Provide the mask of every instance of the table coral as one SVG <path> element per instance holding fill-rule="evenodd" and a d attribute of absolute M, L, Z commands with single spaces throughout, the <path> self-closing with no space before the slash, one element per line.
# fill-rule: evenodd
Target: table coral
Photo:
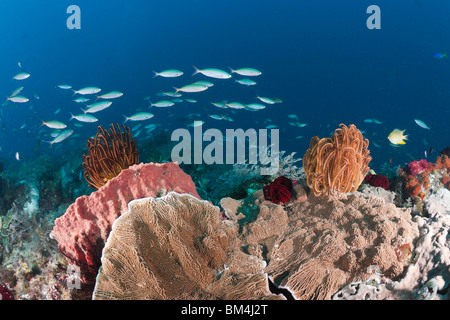
<path fill-rule="evenodd" d="M 176 191 L 182 193 L 188 193 L 199 198 L 194 184 L 189 176 L 182 171 L 176 163 L 157 164 L 153 163 L 145 164 L 141 163 L 124 170 L 116 177 L 110 180 L 102 187 L 88 196 L 79 197 L 67 210 L 64 215 L 55 220 L 55 225 L 51 234 L 58 242 L 59 250 L 65 255 L 69 263 L 79 266 L 81 270 L 81 279 L 84 284 L 94 283 L 100 263 L 101 252 L 115 219 L 127 210 L 127 205 L 130 200 L 146 197 L 156 197 L 171 191 Z"/>

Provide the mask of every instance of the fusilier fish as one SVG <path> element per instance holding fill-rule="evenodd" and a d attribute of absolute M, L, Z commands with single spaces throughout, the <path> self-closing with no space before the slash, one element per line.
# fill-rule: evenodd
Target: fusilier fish
<path fill-rule="evenodd" d="M 22 86 L 13 91 L 13 93 L 9 96 L 12 97 L 13 97 L 17 95 L 22 91 L 24 87 Z"/>
<path fill-rule="evenodd" d="M 237 82 L 243 85 L 252 86 L 250 85 L 254 85 L 258 84 L 254 81 L 249 79 L 241 79 L 237 80 L 234 80 Z"/>
<path fill-rule="evenodd" d="M 100 99 L 114 99 L 123 96 L 123 93 L 118 91 L 111 91 L 111 92 L 101 95 L 97 96 L 97 100 Z"/>
<path fill-rule="evenodd" d="M 191 85 L 187 85 L 180 88 L 174 88 L 176 91 L 177 94 L 179 91 L 188 93 L 199 92 L 207 90 L 208 88 L 207 86 L 196 84 L 189 84 Z"/>
<path fill-rule="evenodd" d="M 64 84 L 62 85 L 58 85 L 56 86 L 64 90 L 72 89 L 72 86 Z"/>
<path fill-rule="evenodd" d="M 265 103 L 270 104 L 275 104 L 276 102 L 274 100 L 270 99 L 271 98 L 257 96 L 258 99 Z"/>
<path fill-rule="evenodd" d="M 197 67 L 193 66 L 195 70 L 196 71 L 192 74 L 194 75 L 198 73 L 200 73 L 206 76 L 219 79 L 226 79 L 231 78 L 231 74 L 223 70 L 214 68 L 198 69 Z"/>
<path fill-rule="evenodd" d="M 245 108 L 245 105 L 241 103 L 237 102 L 229 102 L 231 103 L 226 103 L 226 106 L 230 107 L 228 108 L 237 109 L 241 109 Z"/>
<path fill-rule="evenodd" d="M 51 141 L 44 141 L 51 144 L 50 145 L 51 147 L 54 143 L 58 143 L 63 141 L 73 134 L 74 130 L 68 129 L 69 130 L 65 130 L 58 135 Z"/>
<path fill-rule="evenodd" d="M 129 117 L 125 116 L 127 115 L 123 115 L 125 118 L 124 124 L 125 123 L 128 121 L 141 121 L 153 118 L 154 116 L 153 114 L 145 112 L 139 112 L 141 113 L 137 113 Z"/>
<path fill-rule="evenodd" d="M 153 71 L 155 75 L 153 76 L 156 77 L 158 76 L 170 78 L 173 77 L 178 77 L 184 74 L 183 73 L 183 72 L 179 70 L 175 69 L 170 69 L 159 72 Z"/>
<path fill-rule="evenodd" d="M 192 84 L 196 84 L 203 85 L 209 87 L 213 86 L 214 84 L 208 81 L 202 80 L 201 81 L 197 81 Z"/>
<path fill-rule="evenodd" d="M 87 114 L 73 115 L 71 112 L 71 116 L 70 120 L 75 119 L 81 122 L 91 123 L 96 122 L 99 120 L 95 117 L 91 115 Z"/>
<path fill-rule="evenodd" d="M 425 129 L 428 129 L 429 131 L 430 127 L 429 127 L 422 121 L 418 119 L 413 120 L 417 123 L 416 124 Z"/>
<path fill-rule="evenodd" d="M 95 113 L 105 109 L 111 106 L 112 102 L 108 101 L 104 101 L 100 102 L 97 102 L 87 106 L 89 108 L 85 109 L 87 110 L 81 109 L 85 114 L 88 113 Z"/>
<path fill-rule="evenodd" d="M 252 104 L 247 104 L 246 107 L 247 109 L 254 110 L 261 110 L 266 108 L 266 106 L 258 103 L 250 103 Z"/>
<path fill-rule="evenodd" d="M 51 120 L 53 121 L 42 121 L 42 122 L 41 126 L 45 125 L 46 126 L 53 129 L 63 129 L 67 127 L 67 125 L 61 122 L 56 120 Z"/>
<path fill-rule="evenodd" d="M 29 99 L 23 96 L 16 95 L 16 96 L 11 97 L 7 97 L 7 100 L 17 103 L 25 103 L 29 101 Z"/>
<path fill-rule="evenodd" d="M 13 79 L 18 80 L 23 80 L 28 78 L 29 76 L 30 78 L 30 74 L 25 72 L 20 72 L 22 73 L 19 73 L 13 77 Z"/>
<path fill-rule="evenodd" d="M 78 98 L 73 101 L 77 103 L 82 103 L 86 102 L 90 100 L 89 98 L 81 97 Z"/>
<path fill-rule="evenodd" d="M 150 101 L 150 106 L 159 107 L 170 107 L 174 105 L 174 102 L 166 100 L 162 100 L 164 101 L 159 101 L 155 103 L 151 103 Z"/>
<path fill-rule="evenodd" d="M 258 76 L 262 74 L 262 72 L 256 69 L 252 68 L 242 68 L 234 70 L 231 68 L 230 67 L 231 73 L 236 73 L 240 75 L 247 76 Z"/>
<path fill-rule="evenodd" d="M 95 94 L 101 91 L 101 89 L 96 87 L 86 87 L 79 90 L 77 90 L 71 89 L 74 91 L 74 95 L 76 94 L 87 95 L 91 94 Z"/>

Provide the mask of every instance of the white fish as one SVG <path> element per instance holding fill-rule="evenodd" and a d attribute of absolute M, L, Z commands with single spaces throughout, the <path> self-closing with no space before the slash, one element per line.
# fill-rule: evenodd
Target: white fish
<path fill-rule="evenodd" d="M 244 68 L 233 70 L 231 67 L 230 69 L 232 73 L 236 73 L 243 76 L 258 76 L 262 74 L 262 72 L 256 69 L 252 68 Z"/>
<path fill-rule="evenodd" d="M 218 115 L 211 114 L 213 115 L 207 115 L 211 118 L 217 120 L 222 120 L 223 119 L 222 116 Z"/>
<path fill-rule="evenodd" d="M 246 107 L 247 109 L 254 110 L 261 110 L 266 108 L 266 106 L 258 103 L 250 103 L 252 104 L 247 104 Z"/>
<path fill-rule="evenodd" d="M 101 89 L 96 87 L 86 87 L 79 90 L 77 90 L 71 89 L 74 91 L 74 95 L 77 94 L 86 95 L 91 94 L 95 94 L 101 91 Z"/>
<path fill-rule="evenodd" d="M 417 123 L 416 124 L 425 129 L 429 130 L 431 128 L 427 126 L 423 121 L 416 119 L 413 120 Z"/>
<path fill-rule="evenodd" d="M 207 90 L 208 88 L 207 86 L 196 84 L 189 84 L 191 85 L 187 85 L 180 88 L 174 88 L 176 91 L 177 94 L 179 91 L 188 93 L 199 92 Z"/>
<path fill-rule="evenodd" d="M 170 107 L 174 105 L 174 102 L 166 100 L 162 100 L 164 101 L 159 101 L 155 103 L 150 103 L 150 106 L 159 107 Z"/>
<path fill-rule="evenodd" d="M 7 97 L 7 100 L 17 103 L 25 103 L 29 101 L 29 99 L 25 97 L 16 95 L 16 96 L 11 97 Z"/>
<path fill-rule="evenodd" d="M 78 98 L 73 101 L 77 103 L 82 103 L 86 102 L 90 100 L 89 98 L 81 97 Z"/>
<path fill-rule="evenodd" d="M 13 79 L 18 80 L 23 80 L 28 78 L 29 76 L 30 78 L 30 74 L 25 72 L 22 72 L 18 74 L 13 77 Z"/>
<path fill-rule="evenodd" d="M 203 85 L 208 87 L 212 87 L 214 84 L 208 81 L 202 80 L 201 81 L 197 81 L 192 84 L 196 84 Z"/>
<path fill-rule="evenodd" d="M 91 123 L 93 122 L 97 122 L 98 120 L 97 118 L 91 115 L 87 114 L 73 115 L 71 112 L 71 116 L 70 120 L 75 119 L 81 122 Z"/>
<path fill-rule="evenodd" d="M 258 99 L 265 103 L 270 104 L 275 104 L 275 101 L 271 99 L 270 98 L 257 96 Z"/>
<path fill-rule="evenodd" d="M 153 71 L 155 75 L 154 74 L 154 78 L 158 76 L 170 78 L 173 77 L 178 77 L 184 74 L 183 73 L 183 72 L 179 70 L 175 69 L 170 69 L 159 72 Z"/>
<path fill-rule="evenodd" d="M 24 87 L 22 86 L 13 91 L 13 93 L 9 96 L 12 97 L 13 97 L 17 95 L 22 91 Z"/>
<path fill-rule="evenodd" d="M 250 85 L 254 85 L 258 84 L 254 81 L 249 79 L 241 79 L 237 80 L 234 80 L 237 82 L 243 85 L 252 86 Z"/>
<path fill-rule="evenodd" d="M 230 108 L 235 109 L 241 109 L 245 108 L 245 105 L 241 103 L 237 102 L 232 102 L 224 104 Z"/>
<path fill-rule="evenodd" d="M 67 125 L 61 122 L 56 120 L 51 120 L 53 121 L 42 121 L 42 122 L 41 126 L 45 125 L 50 128 L 55 129 L 63 129 L 67 127 Z"/>
<path fill-rule="evenodd" d="M 223 101 L 221 102 L 211 102 L 211 105 L 212 103 L 215 107 L 222 108 L 227 108 L 226 103 L 228 101 Z"/>
<path fill-rule="evenodd" d="M 74 130 L 67 129 L 69 130 L 65 130 L 58 135 L 51 141 L 44 141 L 51 144 L 50 145 L 51 147 L 54 143 L 58 143 L 63 141 L 73 134 Z"/>
<path fill-rule="evenodd" d="M 123 115 L 125 118 L 124 124 L 125 123 L 130 120 L 133 121 L 141 121 L 153 118 L 154 116 L 153 114 L 145 112 L 139 112 L 141 113 L 137 113 L 129 117 L 125 116 L 127 115 Z"/>
<path fill-rule="evenodd" d="M 57 87 L 58 87 L 65 90 L 72 89 L 72 86 L 63 84 L 64 85 L 57 85 Z"/>
<path fill-rule="evenodd" d="M 226 79 L 231 78 L 231 74 L 230 74 L 227 72 L 220 69 L 213 68 L 199 69 L 197 67 L 193 66 L 195 70 L 196 71 L 192 74 L 194 75 L 198 73 L 200 73 L 206 76 L 219 79 Z"/>
<path fill-rule="evenodd" d="M 112 102 L 108 101 L 104 101 L 100 102 L 97 102 L 87 106 L 88 108 L 85 110 L 81 108 L 81 109 L 85 114 L 88 113 L 95 113 L 105 109 L 111 106 Z"/>
<path fill-rule="evenodd" d="M 20 158 L 19 152 L 16 152 L 15 157 L 17 161 L 18 161 L 22 160 Z"/>
<path fill-rule="evenodd" d="M 161 94 L 164 96 L 177 97 L 177 98 L 183 96 L 179 93 L 173 92 L 162 92 Z"/>
<path fill-rule="evenodd" d="M 123 93 L 118 91 L 111 91 L 111 92 L 98 96 L 97 95 L 97 100 L 100 99 L 114 99 L 123 96 Z"/>

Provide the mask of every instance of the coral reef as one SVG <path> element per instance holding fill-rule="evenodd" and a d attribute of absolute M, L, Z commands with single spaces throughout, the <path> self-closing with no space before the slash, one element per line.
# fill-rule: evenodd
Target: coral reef
<path fill-rule="evenodd" d="M 266 264 L 255 257 L 234 249 L 236 240 L 237 230 L 234 224 L 219 219 L 219 209 L 208 202 L 186 194 L 182 195 L 172 192 L 158 199 L 150 198 L 131 201 L 128 205 L 130 209 L 115 221 L 111 234 L 106 244 L 102 258 L 102 267 L 98 277 L 93 297 L 97 299 L 231 299 L 254 298 L 278 298 L 268 290 L 268 284 L 262 271 Z"/>
<path fill-rule="evenodd" d="M 297 299 L 330 299 L 335 292 L 349 283 L 368 278 L 374 265 L 388 278 L 394 279 L 402 274 L 410 260 L 398 259 L 398 248 L 408 243 L 414 246 L 414 240 L 418 235 L 417 225 L 411 221 L 410 210 L 397 208 L 392 204 L 386 204 L 382 198 L 369 196 L 359 193 L 317 197 L 308 194 L 304 186 L 296 185 L 293 191 L 293 197 L 284 207 L 265 200 L 261 189 L 244 200 L 225 198 L 220 203 L 224 210 L 224 219 L 220 219 L 219 208 L 189 196 L 183 196 L 172 193 L 160 199 L 149 198 L 130 202 L 129 211 L 116 220 L 102 258 L 102 267 L 94 295 L 95 298 L 134 299 L 158 298 L 199 299 L 240 299 L 283 298 L 270 292 L 268 283 L 272 283 L 279 288 L 285 288 Z"/>
<path fill-rule="evenodd" d="M 136 145 L 136 140 L 132 135 L 129 127 L 122 125 L 123 133 L 117 123 L 117 128 L 112 124 L 109 132 L 100 126 L 98 127 L 98 131 L 94 139 L 89 138 L 87 144 L 88 150 L 88 154 L 83 156 L 84 177 L 90 186 L 97 189 L 104 185 L 108 181 L 119 174 L 123 170 L 134 164 L 139 164 L 139 154 Z"/>
<path fill-rule="evenodd" d="M 182 193 L 188 193 L 199 198 L 191 178 L 182 171 L 177 164 L 173 163 L 158 164 L 151 163 L 147 164 L 134 165 L 124 170 L 116 177 L 110 180 L 102 187 L 88 196 L 79 197 L 67 210 L 64 215 L 55 220 L 55 225 L 51 235 L 57 240 L 59 249 L 66 257 L 69 263 L 81 268 L 81 281 L 85 284 L 93 284 L 99 267 L 101 253 L 114 221 L 127 209 L 127 205 L 130 200 L 146 197 L 155 197 L 163 195 L 170 191 L 176 191 Z"/>
<path fill-rule="evenodd" d="M 313 191 L 316 196 L 336 191 L 345 192 L 353 192 L 357 190 L 370 169 L 368 165 L 372 158 L 368 149 L 369 141 L 365 139 L 355 125 L 348 126 L 341 124 L 340 126 L 330 138 L 324 138 L 320 139 L 316 136 L 311 139 L 309 148 L 306 152 L 303 158 L 303 167 L 307 177 L 307 184 Z"/>

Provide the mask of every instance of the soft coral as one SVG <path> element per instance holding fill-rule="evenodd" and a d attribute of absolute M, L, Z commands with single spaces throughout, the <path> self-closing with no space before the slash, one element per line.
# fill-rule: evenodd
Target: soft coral
<path fill-rule="evenodd" d="M 0 300 L 14 300 L 14 295 L 12 291 L 7 285 L 3 284 L 1 285 L 0 286 Z"/>

